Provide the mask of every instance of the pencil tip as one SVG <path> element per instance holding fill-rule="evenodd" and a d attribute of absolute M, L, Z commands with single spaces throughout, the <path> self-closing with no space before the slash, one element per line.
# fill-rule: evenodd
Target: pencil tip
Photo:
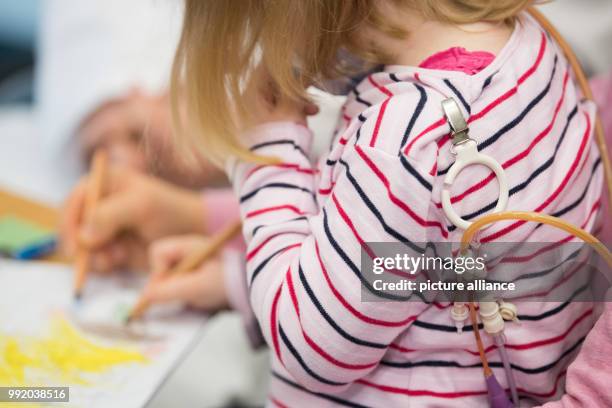
<path fill-rule="evenodd" d="M 80 302 L 82 297 L 82 293 L 80 292 L 76 292 L 74 295 L 74 301 L 78 303 Z"/>

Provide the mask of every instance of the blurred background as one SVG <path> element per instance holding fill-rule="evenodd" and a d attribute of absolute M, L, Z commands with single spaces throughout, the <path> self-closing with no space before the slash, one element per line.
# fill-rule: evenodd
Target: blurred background
<path fill-rule="evenodd" d="M 154 123 L 156 140 L 163 148 L 169 127 L 166 94 L 171 61 L 181 22 L 180 0 L 0 0 L 0 191 L 9 191 L 55 206 L 59 206 L 83 171 L 92 148 L 102 143 L 111 143 L 122 160 L 157 176 L 195 187 L 186 171 L 171 163 L 161 167 L 155 155 L 142 158 L 132 147 L 139 144 L 143 129 Z M 251 352 L 238 316 L 225 313 L 212 318 L 201 341 L 157 394 L 149 406 L 219 406 L 241 402 L 247 405 L 262 403 L 266 388 L 267 358 L 265 351 Z M 573 46 L 589 75 L 593 77 L 599 100 L 612 102 L 612 84 L 608 74 L 612 68 L 612 0 L 556 0 L 543 5 L 542 9 Z M 315 124 L 315 132 L 324 133 L 334 124 L 334 116 L 343 98 L 323 97 L 323 113 Z M 127 123 L 120 116 L 129 111 L 137 124 Z M 203 184 L 215 183 L 207 178 Z"/>

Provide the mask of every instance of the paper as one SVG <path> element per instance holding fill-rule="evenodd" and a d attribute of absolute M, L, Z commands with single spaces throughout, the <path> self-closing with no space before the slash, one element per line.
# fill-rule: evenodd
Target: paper
<path fill-rule="evenodd" d="M 177 310 L 177 306 L 151 310 L 151 316 L 132 328 L 132 336 L 118 336 L 117 332 L 122 333 L 121 320 L 137 298 L 142 282 L 126 276 L 120 276 L 88 279 L 81 303 L 75 307 L 72 298 L 72 268 L 42 263 L 20 263 L 0 260 L 0 386 L 70 386 L 70 407 L 140 407 L 145 405 L 197 338 L 205 320 L 199 315 Z"/>

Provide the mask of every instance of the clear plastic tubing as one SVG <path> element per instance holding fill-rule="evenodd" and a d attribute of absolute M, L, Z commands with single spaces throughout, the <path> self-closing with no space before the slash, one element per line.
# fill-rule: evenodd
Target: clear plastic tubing
<path fill-rule="evenodd" d="M 497 346 L 502 362 L 508 383 L 510 388 L 512 400 L 515 407 L 519 407 L 519 402 L 518 393 L 515 381 L 514 375 L 511 368 L 509 358 L 505 346 L 505 339 L 502 333 L 497 334 L 492 336 L 495 344 Z"/>

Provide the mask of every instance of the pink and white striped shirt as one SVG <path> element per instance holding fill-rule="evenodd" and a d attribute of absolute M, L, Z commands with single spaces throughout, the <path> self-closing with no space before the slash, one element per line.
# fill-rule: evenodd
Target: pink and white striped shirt
<path fill-rule="evenodd" d="M 291 123 L 263 124 L 247 136 L 254 152 L 283 158 L 283 164 L 262 166 L 234 162 L 228 169 L 240 203 L 247 249 L 247 279 L 253 311 L 274 356 L 270 404 L 278 406 L 370 406 L 374 407 L 437 406 L 471 407 L 487 405 L 485 385 L 472 331 L 457 335 L 447 305 L 412 302 L 361 302 L 360 257 L 363 242 L 457 242 L 462 232 L 452 226 L 441 211 L 440 196 L 443 179 L 454 159 L 449 150 L 449 129 L 439 103 L 449 96 L 459 101 L 479 149 L 503 164 L 511 187 L 508 209 L 536 211 L 556 215 L 592 231 L 598 214 L 603 176 L 598 151 L 592 136 L 595 106 L 581 101 L 562 51 L 528 15 L 522 15 L 507 45 L 488 66 L 472 76 L 462 72 L 391 66 L 362 80 L 350 94 L 329 152 L 314 168 L 308 158 L 312 135 L 307 128 Z M 592 303 L 522 303 L 519 312 L 522 325 L 508 324 L 505 335 L 523 405 L 529 406 L 561 397 L 565 371 L 595 319 Z M 497 183 L 487 170 L 474 165 L 463 172 L 453 186 L 452 201 L 457 212 L 469 221 L 493 209 L 497 196 Z M 564 234 L 523 222 L 501 222 L 486 230 L 480 241 L 553 242 L 565 238 Z M 496 353 L 488 353 L 493 368 L 504 386 L 504 375 Z M 491 338 L 484 336 L 486 350 L 493 351 Z"/>

